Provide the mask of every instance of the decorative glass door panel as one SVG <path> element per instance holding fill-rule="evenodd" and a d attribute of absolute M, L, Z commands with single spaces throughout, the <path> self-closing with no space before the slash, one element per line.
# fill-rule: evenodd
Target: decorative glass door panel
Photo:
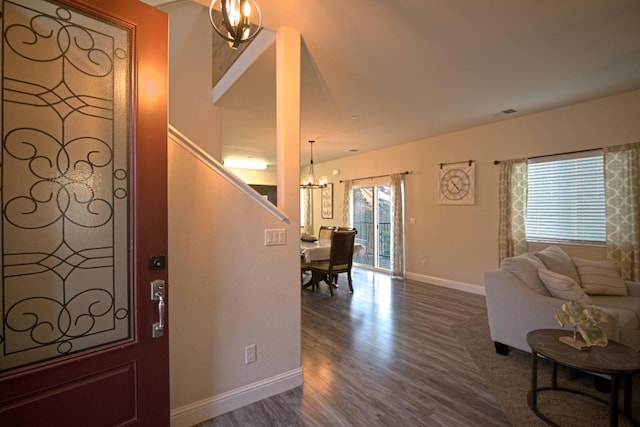
<path fill-rule="evenodd" d="M 2 312 L 0 335 L 0 371 L 24 366 L 129 339 L 131 335 L 131 294 L 129 286 L 129 125 L 130 37 L 129 30 L 96 19 L 72 9 L 41 0 L 2 1 L 2 60 L 3 68 L 1 115 L 2 125 L 1 184 L 2 219 L 1 223 L 2 265 L 0 305 Z"/>

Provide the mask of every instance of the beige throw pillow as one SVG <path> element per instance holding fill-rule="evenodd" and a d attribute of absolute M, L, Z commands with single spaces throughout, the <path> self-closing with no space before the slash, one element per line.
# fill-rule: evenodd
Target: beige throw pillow
<path fill-rule="evenodd" d="M 581 279 L 581 286 L 586 293 L 590 295 L 619 295 L 626 296 L 629 294 L 626 284 L 619 274 L 616 261 L 596 261 L 572 257 L 571 259 L 576 267 Z"/>
<path fill-rule="evenodd" d="M 548 296 L 550 295 L 547 289 L 538 276 L 538 269 L 546 267 L 533 253 L 526 253 L 521 255 L 504 259 L 501 264 L 501 269 L 512 273 L 519 279 L 535 292 L 541 295 Z"/>
<path fill-rule="evenodd" d="M 584 305 L 592 305 L 593 303 L 591 299 L 577 283 L 572 278 L 552 271 L 547 269 L 539 269 L 538 274 L 540 278 L 545 285 L 552 296 L 561 299 L 571 301 L 576 301 Z"/>
<path fill-rule="evenodd" d="M 536 255 L 544 264 L 549 270 L 572 278 L 579 286 L 581 282 L 580 277 L 570 257 L 558 246 L 550 246 L 536 253 Z"/>

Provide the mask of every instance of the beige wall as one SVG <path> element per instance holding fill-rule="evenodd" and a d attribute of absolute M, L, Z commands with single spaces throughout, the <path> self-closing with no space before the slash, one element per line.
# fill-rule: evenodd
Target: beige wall
<path fill-rule="evenodd" d="M 207 8 L 188 1 L 177 1 L 161 8 L 169 14 L 170 36 L 169 51 L 169 116 L 170 124 L 199 145 L 215 158 L 220 160 L 222 151 L 221 136 L 221 110 L 214 106 L 211 80 L 212 54 L 212 38 Z"/>
<path fill-rule="evenodd" d="M 267 170 L 263 171 L 235 168 L 230 168 L 231 171 L 245 182 L 249 184 L 270 185 L 277 185 L 277 172 L 273 170 Z"/>
<path fill-rule="evenodd" d="M 431 282 L 450 282 L 482 286 L 484 271 L 497 267 L 498 181 L 499 167 L 492 164 L 494 160 L 519 158 L 606 146 L 640 141 L 640 90 L 537 114 L 527 115 L 487 125 L 325 163 L 316 163 L 315 169 L 318 176 L 326 176 L 334 185 L 334 220 L 320 220 L 320 191 L 314 191 L 314 228 L 331 224 L 340 225 L 342 216 L 343 185 L 338 180 L 399 172 L 409 170 L 410 174 L 406 178 L 406 268 L 408 277 Z M 438 163 L 476 160 L 476 204 L 472 206 L 446 206 L 437 204 Z M 592 248 L 580 249 L 569 247 L 570 253 L 590 257 L 600 257 L 601 252 Z M 333 169 L 341 169 L 340 176 L 332 176 Z M 409 224 L 409 218 L 415 218 L 415 224 Z M 422 259 L 427 266 L 421 267 Z"/>
<path fill-rule="evenodd" d="M 300 353 L 299 199 L 285 201 L 282 206 L 289 207 L 291 223 L 283 223 L 263 209 L 202 162 L 169 139 L 169 321 L 172 425 L 176 427 L 192 425 L 238 407 L 300 385 L 302 381 Z M 184 1 L 171 4 L 163 8 L 170 15 L 170 124 L 216 158 L 220 158 L 221 148 L 219 111 L 212 105 L 211 74 L 211 31 L 206 7 Z M 288 242 L 283 246 L 264 247 L 265 229 L 285 229 Z M 297 172 L 284 179 L 288 184 L 298 186 L 299 148 L 282 161 L 286 168 Z M 257 345 L 257 362 L 244 364 L 244 347 L 252 344 Z"/>
<path fill-rule="evenodd" d="M 171 405 L 174 409 L 300 368 L 300 281 L 296 254 L 299 249 L 296 223 L 286 224 L 277 220 L 203 164 L 170 141 L 169 157 L 170 243 L 170 281 Z M 291 246 L 264 247 L 264 232 L 266 228 L 285 229 L 295 254 L 291 256 Z M 244 365 L 244 346 L 257 344 L 258 362 Z"/>

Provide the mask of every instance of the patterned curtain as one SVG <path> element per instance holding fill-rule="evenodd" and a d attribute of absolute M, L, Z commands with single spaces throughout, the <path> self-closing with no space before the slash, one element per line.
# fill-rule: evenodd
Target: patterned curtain
<path fill-rule="evenodd" d="M 640 281 L 640 143 L 635 143 L 604 148 L 605 189 L 606 209 L 606 244 L 608 257 L 618 262 L 622 277 L 627 280 Z"/>
<path fill-rule="evenodd" d="M 499 249 L 499 263 L 505 258 L 517 255 L 527 251 L 526 232 L 526 216 L 528 189 L 527 177 L 528 169 L 527 159 L 505 160 L 500 163 L 499 188 Z"/>
<path fill-rule="evenodd" d="M 351 227 L 352 225 L 351 211 L 352 203 L 352 196 L 353 180 L 345 180 L 344 183 L 343 213 L 343 227 Z"/>
<path fill-rule="evenodd" d="M 396 174 L 390 176 L 391 182 L 390 195 L 392 232 L 392 262 L 391 269 L 393 275 L 402 277 L 404 272 L 404 247 L 403 236 L 404 232 L 403 219 L 402 186 L 403 188 L 404 173 Z"/>
<path fill-rule="evenodd" d="M 313 236 L 313 221 L 312 198 L 312 189 L 303 189 L 302 192 L 303 218 L 302 217 L 303 232 Z"/>

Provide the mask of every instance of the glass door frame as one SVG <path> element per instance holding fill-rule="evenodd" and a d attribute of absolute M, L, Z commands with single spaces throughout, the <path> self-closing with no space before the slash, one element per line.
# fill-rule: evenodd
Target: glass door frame
<path fill-rule="evenodd" d="M 351 196 L 353 205 L 352 220 L 353 226 L 357 229 L 359 235 L 355 237 L 362 242 L 366 249 L 365 255 L 356 255 L 353 262 L 360 267 L 387 273 L 391 273 L 391 259 L 392 253 L 391 248 L 392 240 L 391 235 L 393 228 L 390 223 L 391 219 L 391 215 L 390 208 L 388 213 L 389 217 L 388 227 L 389 233 L 387 240 L 389 256 L 387 262 L 383 265 L 380 261 L 385 255 L 381 253 L 380 216 L 380 187 L 387 187 L 387 194 L 390 194 L 390 189 L 391 183 L 389 177 L 384 177 L 361 184 L 354 183 Z M 371 189 L 372 209 L 369 231 L 365 231 L 360 222 L 357 221 L 357 210 L 355 198 L 355 192 L 363 188 Z M 372 261 L 363 263 L 356 261 L 363 256 L 367 257 L 372 256 Z"/>

